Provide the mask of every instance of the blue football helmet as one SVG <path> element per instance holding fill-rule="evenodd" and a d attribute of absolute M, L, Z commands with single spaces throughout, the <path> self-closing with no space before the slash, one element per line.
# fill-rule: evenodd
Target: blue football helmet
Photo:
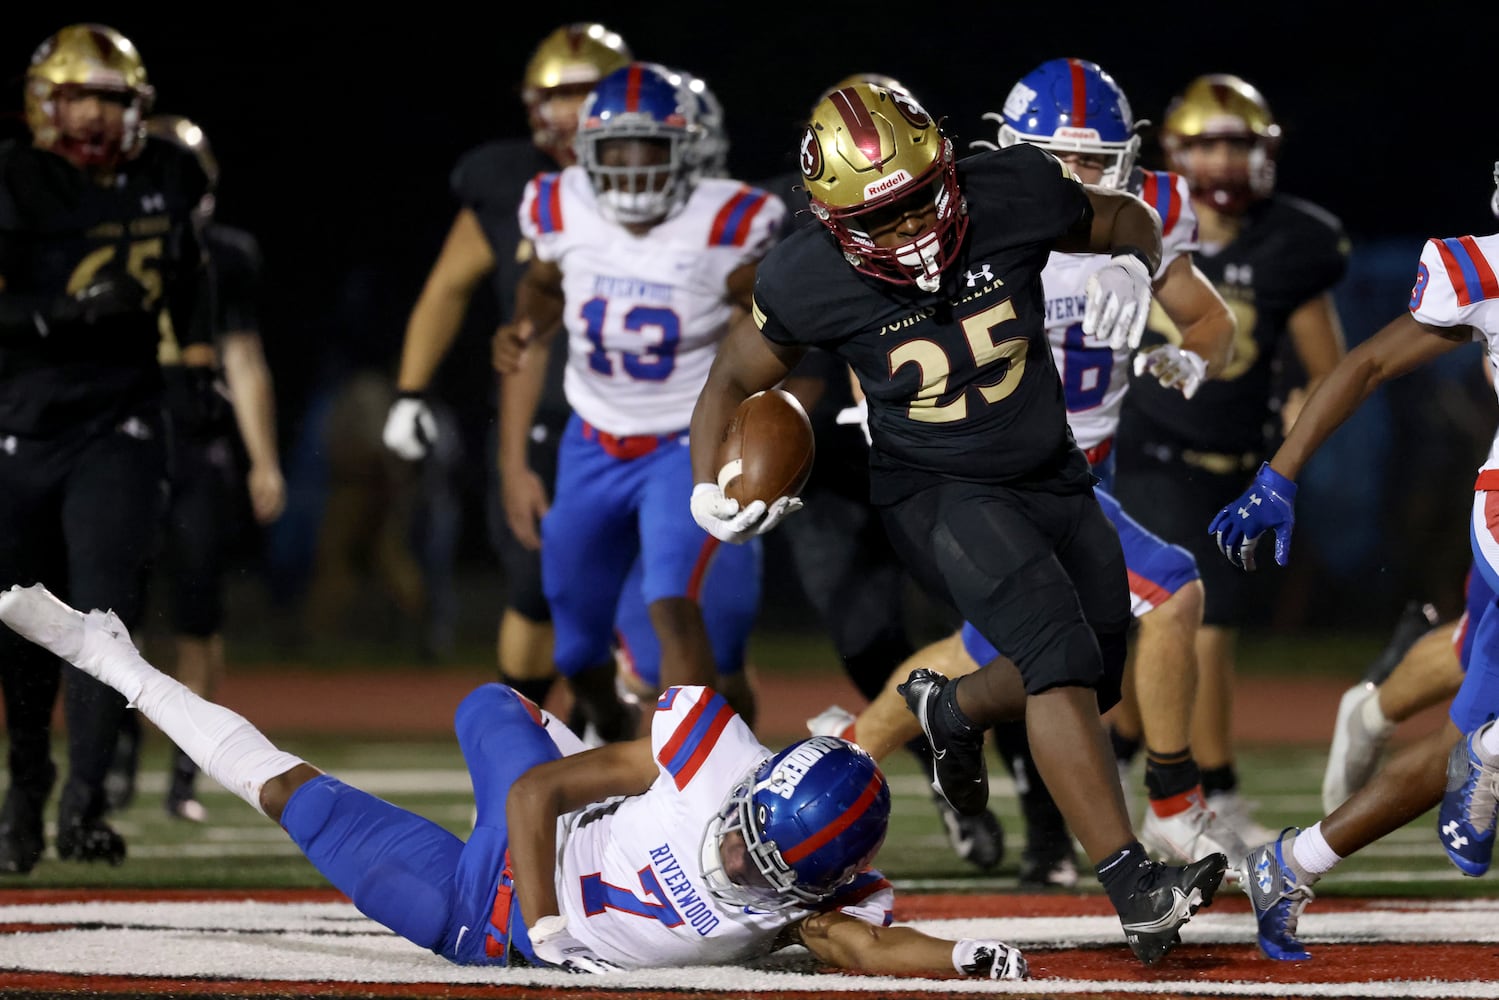
<path fill-rule="evenodd" d="M 686 203 L 694 181 L 692 153 L 700 135 L 697 98 L 689 91 L 685 77 L 659 64 L 632 62 L 602 78 L 582 105 L 575 145 L 578 161 L 588 173 L 602 210 L 614 221 L 627 224 L 660 222 Z"/>
<path fill-rule="evenodd" d="M 731 791 L 705 832 L 702 853 L 703 878 L 710 894 L 729 905 L 771 910 L 813 906 L 827 899 L 869 864 L 884 840 L 891 810 L 888 782 L 872 757 L 858 746 L 836 737 L 818 736 L 793 744 L 754 767 Z M 746 885 L 731 876 L 737 841 L 725 851 L 726 838 L 735 833 L 742 835 L 743 847 L 759 876 L 760 885 Z"/>
<path fill-rule="evenodd" d="M 1106 163 L 1100 186 L 1124 190 L 1134 165 L 1141 142 L 1128 99 L 1114 79 L 1096 63 L 1074 58 L 1060 58 L 1043 63 L 1021 78 L 1011 90 L 1000 113 L 988 112 L 982 118 L 998 123 L 998 147 L 1008 147 L 1024 141 L 1056 153 L 1074 152 L 1098 157 Z M 992 143 L 974 143 L 992 149 Z"/>

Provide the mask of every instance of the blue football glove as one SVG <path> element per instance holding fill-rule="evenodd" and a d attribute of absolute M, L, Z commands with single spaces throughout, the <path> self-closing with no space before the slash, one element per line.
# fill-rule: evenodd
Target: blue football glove
<path fill-rule="evenodd" d="M 1288 563 L 1291 537 L 1294 524 L 1294 504 L 1297 488 L 1296 484 L 1278 473 L 1267 462 L 1262 464 L 1251 485 L 1237 500 L 1221 509 L 1209 526 L 1209 533 L 1215 536 L 1218 547 L 1229 561 L 1247 571 L 1256 570 L 1255 548 L 1261 536 L 1267 531 L 1273 531 L 1275 538 L 1275 560 L 1282 567 Z"/>

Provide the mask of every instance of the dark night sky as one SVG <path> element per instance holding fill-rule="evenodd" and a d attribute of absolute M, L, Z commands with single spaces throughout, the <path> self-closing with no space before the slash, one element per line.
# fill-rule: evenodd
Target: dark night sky
<path fill-rule="evenodd" d="M 666 4 L 549 4 L 477 13 L 416 4 L 404 19 L 320 14 L 294 17 L 251 5 L 215 8 L 136 4 L 113 10 L 78 4 L 30 5 L 7 15 L 0 37 L 0 114 L 20 112 L 20 75 L 34 46 L 62 24 L 89 19 L 109 22 L 137 42 L 158 92 L 157 109 L 189 115 L 204 126 L 223 166 L 219 217 L 258 234 L 267 259 L 266 335 L 289 414 L 316 370 L 319 348 L 341 335 L 363 358 L 393 369 L 405 318 L 452 217 L 447 174 L 460 152 L 492 136 L 522 134 L 525 122 L 514 87 L 531 48 L 548 30 L 570 19 L 600 19 L 623 34 L 640 57 L 677 65 L 707 79 L 725 105 L 735 173 L 751 181 L 790 167 L 800 114 L 824 86 L 853 71 L 880 71 L 899 77 L 940 117 L 961 145 L 989 133 L 979 115 L 999 105 L 1013 80 L 1043 59 L 1072 54 L 1103 63 L 1130 93 L 1137 117 L 1158 118 L 1172 94 L 1200 72 L 1235 71 L 1261 86 L 1285 129 L 1280 188 L 1313 199 L 1341 217 L 1355 241 L 1393 234 L 1423 236 L 1489 230 L 1487 201 L 1499 116 L 1484 64 L 1492 58 L 1492 27 L 1426 3 L 1427 17 L 1379 22 L 1371 11 L 1329 33 L 1314 3 L 1138 4 L 1130 17 L 1122 4 L 935 2 L 697 5 L 694 13 L 668 13 Z"/>

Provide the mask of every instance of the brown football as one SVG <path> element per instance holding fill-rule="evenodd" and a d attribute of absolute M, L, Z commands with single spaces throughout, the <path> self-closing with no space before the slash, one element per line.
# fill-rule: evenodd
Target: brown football
<path fill-rule="evenodd" d="M 718 483 L 726 496 L 739 502 L 742 507 L 755 500 L 761 500 L 768 504 L 783 496 L 799 496 L 810 475 L 815 455 L 815 443 L 811 424 L 799 401 L 789 393 L 779 388 L 752 394 L 742 402 L 725 428 L 717 453 Z"/>

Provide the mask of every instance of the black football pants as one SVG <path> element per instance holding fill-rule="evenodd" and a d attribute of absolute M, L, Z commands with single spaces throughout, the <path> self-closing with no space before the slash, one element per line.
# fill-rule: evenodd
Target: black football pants
<path fill-rule="evenodd" d="M 148 565 L 155 546 L 165 499 L 165 453 L 161 422 L 153 416 L 87 432 L 79 430 L 41 441 L 0 436 L 0 588 L 42 582 L 63 600 L 80 609 L 113 609 L 131 630 L 138 625 L 143 607 Z M 9 733 L 9 767 L 12 784 L 45 796 L 50 777 L 50 724 L 64 664 L 46 651 L 0 626 L 0 675 Z M 60 820 L 97 818 L 103 811 L 102 785 L 126 706 L 123 696 L 68 665 L 65 708 L 70 760 L 69 775 L 59 807 Z"/>
<path fill-rule="evenodd" d="M 1091 492 L 1069 495 L 952 481 L 923 490 L 882 510 L 890 540 L 915 578 L 937 598 L 947 602 L 1018 666 L 1028 693 L 1036 694 L 1061 685 L 1082 685 L 1098 690 L 1101 711 L 1117 702 L 1125 655 L 1124 637 L 1130 622 L 1130 603 L 1124 559 L 1118 535 Z"/>

